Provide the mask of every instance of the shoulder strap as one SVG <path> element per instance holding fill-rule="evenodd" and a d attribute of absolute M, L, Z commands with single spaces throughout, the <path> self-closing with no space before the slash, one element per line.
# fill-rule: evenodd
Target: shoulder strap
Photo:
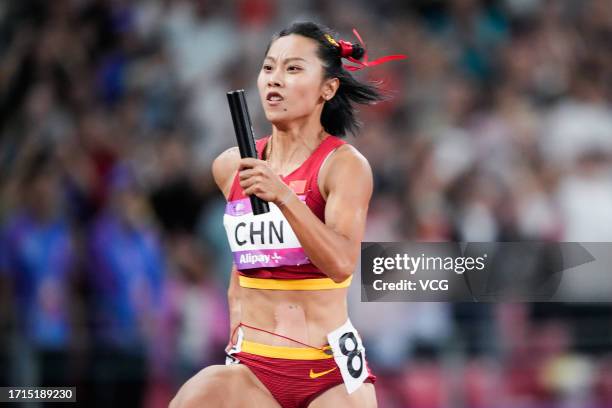
<path fill-rule="evenodd" d="M 255 141 L 256 146 L 257 156 L 261 160 L 263 156 L 263 151 L 264 151 L 271 136 L 266 136 L 266 137 L 259 139 Z"/>
<path fill-rule="evenodd" d="M 334 136 L 329 136 L 323 143 L 323 145 L 315 152 L 315 156 L 309 164 L 308 172 L 309 176 L 307 181 L 308 185 L 308 189 L 311 193 L 312 200 L 320 204 L 317 205 L 323 206 L 320 210 L 322 219 L 324 220 L 323 210 L 325 201 L 320 192 L 318 180 L 320 170 L 323 164 L 332 153 L 339 147 L 347 143 L 343 140 Z"/>
<path fill-rule="evenodd" d="M 322 144 L 313 154 L 312 159 L 309 164 L 309 170 L 311 170 L 314 177 L 317 179 L 320 168 L 324 162 L 331 154 L 334 151 L 340 146 L 346 144 L 345 141 L 335 136 L 330 135 L 326 138 Z"/>

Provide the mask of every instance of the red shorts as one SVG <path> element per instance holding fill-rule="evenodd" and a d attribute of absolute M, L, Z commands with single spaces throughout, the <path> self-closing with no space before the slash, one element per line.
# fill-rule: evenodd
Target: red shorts
<path fill-rule="evenodd" d="M 319 349 L 272 346 L 242 340 L 241 351 L 231 355 L 242 364 L 246 365 L 266 387 L 283 408 L 306 408 L 316 397 L 332 387 L 343 383 L 343 379 L 335 360 L 332 356 Z M 376 379 L 365 362 L 368 374 L 365 382 L 375 383 Z"/>

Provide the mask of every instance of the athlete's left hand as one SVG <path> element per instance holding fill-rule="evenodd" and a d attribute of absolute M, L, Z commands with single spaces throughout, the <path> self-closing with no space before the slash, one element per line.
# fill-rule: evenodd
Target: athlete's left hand
<path fill-rule="evenodd" d="M 239 177 L 240 185 L 246 195 L 250 195 L 254 194 L 263 200 L 277 204 L 285 201 L 289 195 L 293 193 L 291 189 L 286 185 L 278 175 L 273 172 L 267 162 L 252 158 L 244 158 L 240 160 L 239 170 Z"/>

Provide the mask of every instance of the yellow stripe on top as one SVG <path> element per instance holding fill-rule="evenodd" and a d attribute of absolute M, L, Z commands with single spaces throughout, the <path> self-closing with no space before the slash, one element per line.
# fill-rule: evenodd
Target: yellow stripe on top
<path fill-rule="evenodd" d="M 319 290 L 345 288 L 349 286 L 352 280 L 352 275 L 344 281 L 337 283 L 329 278 L 301 279 L 279 279 L 255 278 L 239 275 L 239 283 L 241 287 L 259 289 L 284 290 Z"/>
<path fill-rule="evenodd" d="M 316 360 L 333 358 L 333 355 L 327 354 L 322 350 L 332 348 L 330 346 L 326 346 L 322 349 L 310 348 L 299 348 L 279 346 L 274 346 L 247 341 L 243 340 L 241 344 L 241 351 L 247 353 L 265 357 L 298 360 Z"/>

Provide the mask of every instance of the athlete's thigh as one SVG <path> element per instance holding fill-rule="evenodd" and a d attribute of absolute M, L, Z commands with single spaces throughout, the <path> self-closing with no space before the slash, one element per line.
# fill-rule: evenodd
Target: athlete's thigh
<path fill-rule="evenodd" d="M 217 365 L 206 367 L 184 384 L 170 403 L 169 408 L 230 407 L 244 407 L 279 408 L 279 405 L 270 393 L 254 374 L 245 365 L 239 364 L 232 365 Z"/>
<path fill-rule="evenodd" d="M 365 408 L 377 408 L 377 403 L 375 389 L 373 384 L 369 383 L 364 383 L 355 391 L 351 394 L 348 394 L 344 384 L 340 384 L 327 390 L 316 398 L 309 404 L 308 408 Z"/>

